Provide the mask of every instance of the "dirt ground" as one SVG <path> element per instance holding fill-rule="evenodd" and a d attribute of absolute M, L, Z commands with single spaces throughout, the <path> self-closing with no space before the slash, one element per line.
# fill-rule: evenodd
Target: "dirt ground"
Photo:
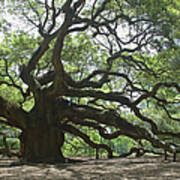
<path fill-rule="evenodd" d="M 172 162 L 171 158 L 165 162 L 162 157 L 146 157 L 136 158 L 130 157 L 132 158 L 109 159 L 93 160 L 91 159 L 85 162 L 72 164 L 73 163 L 59 164 L 36 164 L 9 166 L 16 159 L 0 159 L 0 180 L 180 180 L 180 159 L 176 162 Z"/>

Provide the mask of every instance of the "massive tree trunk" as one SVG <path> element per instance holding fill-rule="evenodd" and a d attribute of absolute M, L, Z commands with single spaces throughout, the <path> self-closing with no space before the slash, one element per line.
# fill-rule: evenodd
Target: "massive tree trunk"
<path fill-rule="evenodd" d="M 64 134 L 60 132 L 58 128 L 52 126 L 50 127 L 42 123 L 38 126 L 40 127 L 34 127 L 30 128 L 23 132 L 20 138 L 21 143 L 21 147 L 22 159 L 27 162 L 64 162 L 65 160 L 61 151 L 61 146 L 63 145 L 64 141 Z"/>
<path fill-rule="evenodd" d="M 53 100 L 48 100 L 44 97 L 41 102 L 41 100 L 36 104 L 31 112 L 30 111 L 29 118 L 29 123 L 27 123 L 27 127 L 22 133 L 20 138 L 21 144 L 22 159 L 26 161 L 27 162 L 64 162 L 65 160 L 61 151 L 61 148 L 64 142 L 64 134 L 61 129 L 60 120 L 62 115 L 62 111 L 59 116 L 57 112 L 56 111 L 56 106 Z"/>

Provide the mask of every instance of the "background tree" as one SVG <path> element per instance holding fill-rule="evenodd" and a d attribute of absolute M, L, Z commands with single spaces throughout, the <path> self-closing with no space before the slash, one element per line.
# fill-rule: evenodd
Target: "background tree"
<path fill-rule="evenodd" d="M 180 88 L 178 79 L 173 72 L 174 64 L 178 63 L 179 47 L 177 43 L 178 38 L 179 12 L 180 1 L 135 0 L 94 0 L 90 2 L 83 0 L 50 1 L 28 0 L 26 1 L 11 1 L 4 5 L 6 11 L 0 12 L 13 18 L 12 20 L 2 19 L 1 24 L 3 35 L 0 51 L 0 89 L 0 111 L 1 123 L 21 129 L 20 142 L 22 160 L 37 162 L 41 161 L 48 162 L 65 161 L 61 148 L 64 144 L 66 132 L 79 137 L 94 149 L 106 149 L 109 158 L 113 158 L 113 151 L 110 143 L 104 144 L 91 137 L 95 133 L 89 133 L 86 129 L 92 129 L 104 139 L 112 140 L 122 135 L 137 141 L 143 140 L 150 142 L 154 148 L 160 148 L 170 152 L 180 151 L 171 141 L 175 138 L 180 138 L 178 113 Z M 164 143 L 166 136 L 170 141 Z"/>

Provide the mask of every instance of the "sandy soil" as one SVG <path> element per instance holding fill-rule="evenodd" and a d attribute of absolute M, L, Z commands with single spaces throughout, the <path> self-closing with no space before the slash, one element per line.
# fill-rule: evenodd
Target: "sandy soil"
<path fill-rule="evenodd" d="M 132 157 L 130 158 L 113 159 L 107 160 L 103 159 L 99 160 L 89 160 L 85 162 L 72 164 L 73 163 L 61 164 L 32 164 L 26 165 L 10 166 L 11 161 L 12 163 L 16 159 L 0 159 L 0 180 L 176 180 L 180 180 L 180 158 L 176 163 L 171 160 L 164 161 L 162 157 L 148 157 L 134 158 Z"/>

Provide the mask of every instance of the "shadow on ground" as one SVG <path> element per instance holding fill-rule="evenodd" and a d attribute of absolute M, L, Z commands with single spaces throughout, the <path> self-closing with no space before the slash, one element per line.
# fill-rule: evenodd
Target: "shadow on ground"
<path fill-rule="evenodd" d="M 87 160 L 86 162 L 78 163 L 72 164 L 74 163 L 62 164 L 45 164 L 41 163 L 37 164 L 22 165 L 16 166 L 9 166 L 16 159 L 0 159 L 0 180 L 45 180 L 142 180 L 172 180 L 176 179 L 176 180 L 180 179 L 180 159 L 176 162 L 172 162 L 171 160 L 165 161 L 160 157 L 146 157 L 136 158 L 130 157 L 132 158 L 125 158 L 105 160 L 106 159 L 100 160 Z"/>

